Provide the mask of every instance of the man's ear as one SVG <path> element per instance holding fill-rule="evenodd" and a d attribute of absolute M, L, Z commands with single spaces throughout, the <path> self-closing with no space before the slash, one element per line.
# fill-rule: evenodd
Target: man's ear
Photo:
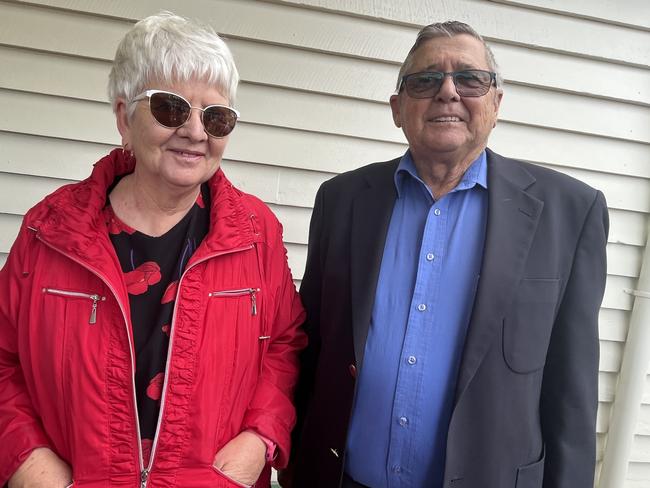
<path fill-rule="evenodd" d="M 393 120 L 395 125 L 399 128 L 401 127 L 400 106 L 399 94 L 392 94 L 389 100 L 391 108 Z"/>
<path fill-rule="evenodd" d="M 494 99 L 494 109 L 495 111 L 494 116 L 493 129 L 497 124 L 498 114 L 500 106 L 503 96 L 503 92 L 499 90 L 499 91 L 496 92 Z"/>

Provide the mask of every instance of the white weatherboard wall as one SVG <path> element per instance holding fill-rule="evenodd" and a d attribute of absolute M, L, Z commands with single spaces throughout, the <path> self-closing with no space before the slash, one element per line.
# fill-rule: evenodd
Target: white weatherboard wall
<path fill-rule="evenodd" d="M 505 155 L 543 164 L 572 175 L 604 191 L 610 207 L 611 226 L 608 250 L 608 284 L 600 316 L 601 356 L 598 459 L 602 461 L 634 297 L 623 290 L 636 288 L 646 241 L 650 208 L 650 3 L 645 0 L 399 0 L 317 0 L 273 1 L 251 0 L 47 0 L 31 2 L 0 0 L 0 265 L 4 262 L 26 209 L 62 184 L 86 177 L 93 162 L 120 142 L 104 89 L 116 45 L 134 21 L 163 9 L 208 22 L 228 39 L 242 76 L 237 105 L 243 117 L 230 141 L 223 166 L 236 185 L 264 199 L 283 221 L 290 262 L 296 280 L 301 277 L 305 261 L 308 222 L 316 188 L 333 174 L 401 154 L 406 148 L 401 132 L 393 127 L 387 100 L 394 87 L 397 70 L 421 25 L 455 18 L 470 23 L 490 41 L 507 82 L 499 125 L 492 134 L 490 147 Z M 650 376 L 646 376 L 645 396 L 630 414 L 638 418 L 624 488 L 650 487 Z"/>

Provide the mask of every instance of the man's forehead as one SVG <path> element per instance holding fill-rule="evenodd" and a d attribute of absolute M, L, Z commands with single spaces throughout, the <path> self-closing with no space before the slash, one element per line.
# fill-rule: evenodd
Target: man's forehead
<path fill-rule="evenodd" d="M 439 37 L 428 40 L 421 44 L 415 53 L 412 65 L 422 69 L 434 69 L 444 64 L 449 64 L 453 65 L 454 69 L 461 69 L 482 68 L 487 67 L 487 54 L 485 48 L 481 42 L 473 37 L 468 35 L 459 35 L 451 37 Z"/>

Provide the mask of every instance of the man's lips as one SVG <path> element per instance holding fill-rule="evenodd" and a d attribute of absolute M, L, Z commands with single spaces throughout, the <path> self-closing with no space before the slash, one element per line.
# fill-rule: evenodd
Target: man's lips
<path fill-rule="evenodd" d="M 439 116 L 428 119 L 431 122 L 439 123 L 452 122 L 460 122 L 464 121 L 460 117 L 456 116 Z"/>

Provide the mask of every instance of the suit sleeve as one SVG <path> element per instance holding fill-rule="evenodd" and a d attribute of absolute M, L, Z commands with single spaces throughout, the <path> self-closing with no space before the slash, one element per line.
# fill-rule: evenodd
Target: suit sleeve
<path fill-rule="evenodd" d="M 3 268 L 0 272 L 0 487 L 4 484 L 27 458 L 33 449 L 40 447 L 50 447 L 48 439 L 42 428 L 39 418 L 33 407 L 20 363 L 18 340 L 20 306 L 24 284 L 29 278 L 29 271 L 25 265 L 26 243 L 30 237 L 26 231 L 22 229 Z"/>
<path fill-rule="evenodd" d="M 598 377 L 599 353 L 598 315 L 605 288 L 606 274 L 606 248 L 609 222 L 605 197 L 598 191 L 586 217 L 575 251 L 572 267 L 560 305 L 550 341 L 544 372 L 540 405 L 542 429 L 546 451 L 544 479 L 544 488 L 592 488 L 595 468 L 596 442 L 595 426 L 598 403 Z"/>
<path fill-rule="evenodd" d="M 293 448 L 292 457 L 292 462 L 294 461 L 299 447 L 306 411 L 313 391 L 316 372 L 321 347 L 320 334 L 320 311 L 323 255 L 322 251 L 324 196 L 325 189 L 322 185 L 317 193 L 310 223 L 307 258 L 305 271 L 300 289 L 300 294 L 307 313 L 307 319 L 303 327 L 308 337 L 308 347 L 302 351 L 300 358 L 301 371 L 297 387 L 295 400 L 297 413 L 297 422 L 292 435 Z"/>

